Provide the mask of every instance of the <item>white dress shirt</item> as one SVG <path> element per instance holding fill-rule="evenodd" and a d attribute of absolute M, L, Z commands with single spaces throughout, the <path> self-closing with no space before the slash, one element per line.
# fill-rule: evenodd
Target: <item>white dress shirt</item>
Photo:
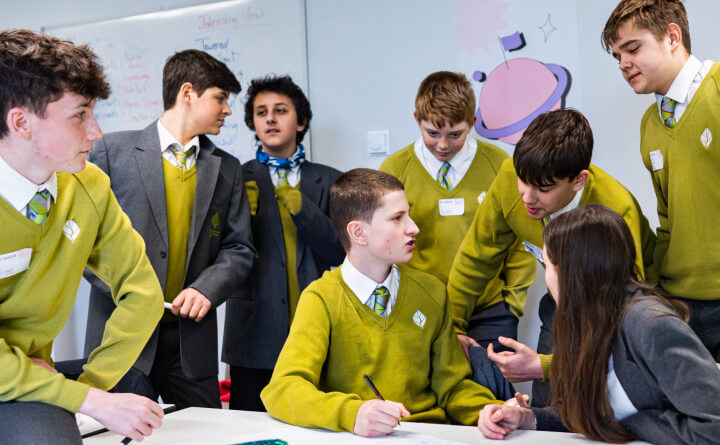
<path fill-rule="evenodd" d="M 0 196 L 19 212 L 25 216 L 27 212 L 27 206 L 38 191 L 49 190 L 52 199 L 55 203 L 57 199 L 57 177 L 54 171 L 49 179 L 40 185 L 34 183 L 15 170 L 0 156 Z"/>
<path fill-rule="evenodd" d="M 467 136 L 463 146 L 449 162 L 450 166 L 447 176 L 452 184 L 452 188 L 456 187 L 466 174 L 477 152 L 477 142 L 473 137 Z M 425 145 L 421 136 L 414 144 L 414 153 L 431 177 L 436 181 L 438 173 L 443 162 L 438 160 Z"/>
<path fill-rule="evenodd" d="M 383 285 L 388 289 L 390 295 L 386 305 L 383 317 L 386 318 L 390 313 L 396 301 L 399 287 L 399 271 L 397 266 L 393 265 L 390 271 L 384 281 L 380 283 L 376 283 L 375 281 L 356 269 L 346 256 L 341 268 L 341 273 L 344 281 L 359 300 L 363 304 L 374 310 L 375 297 L 374 292 L 378 286 Z"/>

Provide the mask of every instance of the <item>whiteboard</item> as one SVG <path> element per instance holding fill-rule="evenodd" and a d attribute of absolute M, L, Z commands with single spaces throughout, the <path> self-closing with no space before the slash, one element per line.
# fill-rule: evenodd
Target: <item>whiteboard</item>
<path fill-rule="evenodd" d="M 89 24 L 46 30 L 51 34 L 72 40 L 78 44 L 87 43 L 99 56 L 112 89 L 111 97 L 96 104 L 95 115 L 104 132 L 141 129 L 162 115 L 162 69 L 167 58 L 177 51 L 188 49 L 200 49 L 225 62 L 241 83 L 243 92 L 230 98 L 230 104 L 233 114 L 226 119 L 219 135 L 210 137 L 215 144 L 238 157 L 244 162 L 254 158 L 254 135 L 244 123 L 244 97 L 251 79 L 271 73 L 281 75 L 288 74 L 307 93 L 307 66 L 304 0 L 242 0 L 216 3 L 134 16 Z"/>

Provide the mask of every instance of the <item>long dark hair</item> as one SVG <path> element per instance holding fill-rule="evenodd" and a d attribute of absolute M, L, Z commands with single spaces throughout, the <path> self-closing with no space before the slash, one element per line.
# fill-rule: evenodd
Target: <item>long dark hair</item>
<path fill-rule="evenodd" d="M 607 393 L 607 373 L 613 338 L 628 306 L 629 294 L 639 290 L 650 298 L 656 298 L 675 312 L 686 316 L 684 305 L 666 298 L 655 289 L 639 280 L 635 264 L 636 253 L 631 232 L 621 216 L 603 205 L 591 204 L 579 207 L 552 220 L 542 233 L 548 260 L 557 267 L 559 302 L 553 321 L 554 353 L 551 368 L 552 405 L 558 408 L 565 427 L 595 440 L 618 443 L 626 442 L 635 438 L 631 433 L 623 428 L 614 417 Z"/>

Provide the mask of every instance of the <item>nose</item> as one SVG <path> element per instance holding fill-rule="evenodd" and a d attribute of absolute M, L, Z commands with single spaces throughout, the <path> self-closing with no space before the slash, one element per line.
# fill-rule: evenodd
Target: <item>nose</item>
<path fill-rule="evenodd" d="M 229 116 L 232 114 L 232 110 L 228 103 L 226 102 L 224 105 L 223 110 L 224 111 L 222 111 L 224 115 Z"/>
<path fill-rule="evenodd" d="M 86 132 L 86 136 L 88 140 L 93 142 L 98 140 L 102 138 L 103 133 L 94 115 L 88 122 L 88 124 Z"/>
<path fill-rule="evenodd" d="M 272 112 L 268 112 L 267 115 L 267 122 L 276 122 L 275 114 Z"/>
<path fill-rule="evenodd" d="M 440 137 L 437 144 L 439 148 L 443 150 L 447 149 L 449 145 L 448 140 L 446 137 Z"/>
<path fill-rule="evenodd" d="M 406 233 L 410 236 L 414 236 L 418 234 L 419 232 L 420 231 L 418 227 L 412 219 L 412 218 L 408 217 L 408 225 L 406 229 Z"/>
<path fill-rule="evenodd" d="M 625 71 L 630 68 L 632 64 L 629 57 L 621 54 L 620 56 L 619 67 L 621 71 Z"/>

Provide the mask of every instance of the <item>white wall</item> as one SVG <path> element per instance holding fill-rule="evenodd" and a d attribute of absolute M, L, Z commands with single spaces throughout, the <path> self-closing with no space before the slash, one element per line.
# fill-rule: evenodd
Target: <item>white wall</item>
<path fill-rule="evenodd" d="M 419 83 L 428 73 L 443 69 L 457 70 L 456 44 L 453 36 L 454 19 L 446 10 L 458 1 L 418 0 L 307 0 L 309 94 L 315 115 L 311 127 L 313 160 L 345 170 L 358 166 L 377 167 L 385 157 L 372 157 L 366 153 L 366 136 L 368 130 L 390 130 L 390 146 L 395 150 L 413 141 L 419 135 L 412 116 L 414 96 Z M 577 9 L 577 20 L 580 70 L 572 75 L 583 80 L 574 84 L 577 103 L 592 125 L 595 138 L 594 163 L 611 173 L 635 194 L 652 225 L 656 226 L 655 200 L 648 175 L 641 163 L 639 152 L 639 121 L 652 96 L 635 96 L 622 79 L 615 61 L 601 49 L 600 35 L 606 19 L 616 4 L 616 0 L 566 0 Z M 37 0 L 20 3 L 4 2 L 0 27 L 55 27 L 203 3 L 190 0 L 127 0 L 120 2 L 77 0 L 68 8 L 50 0 Z M 720 4 L 715 0 L 687 0 L 694 53 L 701 59 L 720 60 L 716 20 L 720 11 Z M 521 323 L 521 338 L 534 345 L 537 329 L 536 300 L 544 291 L 541 272 L 537 283 L 531 288 L 528 315 Z M 58 355 L 71 354 L 73 347 L 58 344 Z M 80 342 L 81 330 L 76 329 L 68 344 Z"/>

